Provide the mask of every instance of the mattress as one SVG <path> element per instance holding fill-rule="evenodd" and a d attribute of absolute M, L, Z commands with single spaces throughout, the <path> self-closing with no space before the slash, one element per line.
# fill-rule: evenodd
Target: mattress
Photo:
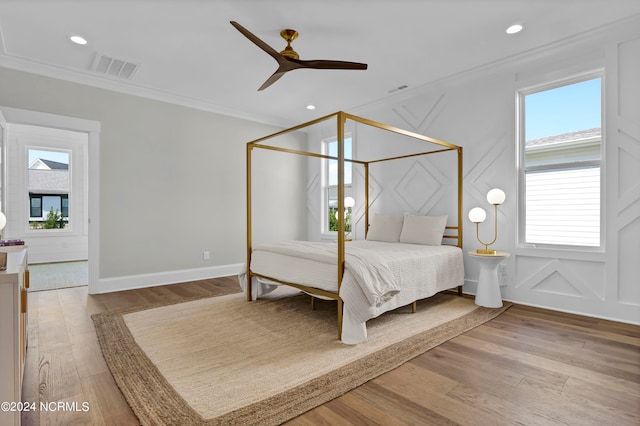
<path fill-rule="evenodd" d="M 337 243 L 323 243 L 286 241 L 259 245 L 252 251 L 251 272 L 286 282 L 291 282 L 340 294 L 344 304 L 343 329 L 343 342 L 348 343 L 358 343 L 366 338 L 366 321 L 396 307 L 403 306 L 443 290 L 454 288 L 464 283 L 464 273 L 461 249 L 455 246 L 443 245 L 436 246 L 359 240 L 345 243 L 345 271 L 342 283 L 338 291 Z M 274 287 L 261 285 L 257 280 L 252 283 L 254 299 Z"/>

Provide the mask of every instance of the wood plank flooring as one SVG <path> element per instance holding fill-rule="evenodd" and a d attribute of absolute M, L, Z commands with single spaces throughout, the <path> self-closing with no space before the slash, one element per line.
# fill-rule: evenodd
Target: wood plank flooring
<path fill-rule="evenodd" d="M 495 319 L 462 335 L 363 385 L 340 397 L 289 421 L 288 425 L 542 425 L 640 425 L 640 327 L 574 315 L 517 305 Z M 23 394 L 23 401 L 77 403 L 78 411 L 23 412 L 23 425 L 134 425 L 139 423 L 113 380 L 100 351 L 90 314 L 170 300 L 176 301 L 195 296 L 215 296 L 240 291 L 235 276 L 201 281 L 92 296 L 82 287 L 29 293 L 29 337 Z M 83 402 L 88 404 L 88 411 L 83 411 Z"/>

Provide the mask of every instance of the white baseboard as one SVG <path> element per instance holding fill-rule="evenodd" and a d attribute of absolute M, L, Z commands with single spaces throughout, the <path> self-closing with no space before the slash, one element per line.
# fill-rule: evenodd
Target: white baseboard
<path fill-rule="evenodd" d="M 240 271 L 242 264 L 232 264 L 211 267 L 146 274 L 109 278 L 100 278 L 97 283 L 89 283 L 89 294 L 97 294 L 136 289 L 171 284 L 235 275 Z"/>
<path fill-rule="evenodd" d="M 584 312 L 576 310 L 567 309 L 528 302 L 515 299 L 502 299 L 511 303 L 527 306 L 571 314 L 587 317 L 601 319 L 609 321 L 622 323 L 640 326 L 640 321 L 637 314 L 637 306 L 628 306 L 628 312 L 624 312 L 624 310 L 619 310 L 619 312 L 623 312 L 617 317 L 613 317 L 609 315 L 597 313 Z"/>

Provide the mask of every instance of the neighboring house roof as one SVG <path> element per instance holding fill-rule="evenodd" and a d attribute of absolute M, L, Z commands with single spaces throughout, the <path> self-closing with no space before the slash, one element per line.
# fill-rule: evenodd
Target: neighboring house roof
<path fill-rule="evenodd" d="M 69 194 L 69 174 L 68 170 L 29 169 L 28 174 L 28 190 L 30 193 L 41 194 Z"/>
<path fill-rule="evenodd" d="M 524 146 L 527 148 L 538 148 L 548 146 L 573 143 L 580 141 L 597 140 L 601 138 L 601 128 L 591 128 L 593 129 L 588 129 L 572 132 L 526 141 Z"/>
<path fill-rule="evenodd" d="M 37 158 L 39 159 L 34 160 L 29 167 L 29 169 L 50 170 L 68 170 L 70 166 L 66 163 L 63 163 L 45 159 Z"/>

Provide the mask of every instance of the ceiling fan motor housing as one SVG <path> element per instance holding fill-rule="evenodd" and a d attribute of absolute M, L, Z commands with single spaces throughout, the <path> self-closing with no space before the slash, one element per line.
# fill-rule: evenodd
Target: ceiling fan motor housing
<path fill-rule="evenodd" d="M 299 59 L 298 53 L 294 51 L 290 43 L 298 37 L 298 31 L 291 29 L 283 29 L 280 33 L 281 37 L 287 41 L 287 47 L 283 51 L 279 52 L 283 56 L 294 59 Z"/>

